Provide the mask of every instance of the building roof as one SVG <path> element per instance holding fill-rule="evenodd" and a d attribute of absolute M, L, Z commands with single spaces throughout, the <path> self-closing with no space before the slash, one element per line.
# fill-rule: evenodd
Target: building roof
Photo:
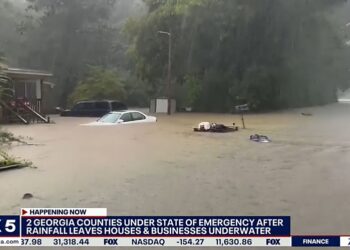
<path fill-rule="evenodd" d="M 50 72 L 41 71 L 28 69 L 14 68 L 4 68 L 3 71 L 4 72 L 10 77 L 14 80 L 45 80 L 53 76 Z"/>

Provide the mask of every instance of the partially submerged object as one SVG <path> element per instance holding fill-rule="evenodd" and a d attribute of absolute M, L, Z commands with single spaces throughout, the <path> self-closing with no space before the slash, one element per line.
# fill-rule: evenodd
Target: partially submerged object
<path fill-rule="evenodd" d="M 71 109 L 65 110 L 60 109 L 62 108 L 57 107 L 56 110 L 59 111 L 61 116 L 68 117 L 100 117 L 111 112 L 116 111 L 121 111 L 126 110 L 128 109 L 126 105 L 119 101 L 115 100 L 91 100 L 89 101 L 83 101 L 77 102 Z"/>
<path fill-rule="evenodd" d="M 97 121 L 86 124 L 82 124 L 82 126 L 116 126 L 129 124 L 144 123 L 153 123 L 157 121 L 157 118 L 153 116 L 149 116 L 139 111 L 129 110 L 125 110 L 127 111 L 111 112 L 109 113 L 97 120 Z"/>
<path fill-rule="evenodd" d="M 8 170 L 13 169 L 17 169 L 26 167 L 26 166 L 20 163 L 15 163 L 17 164 L 5 165 L 1 165 L 0 163 L 0 171 Z"/>
<path fill-rule="evenodd" d="M 221 133 L 238 131 L 238 127 L 233 123 L 233 126 L 228 126 L 221 124 L 205 122 L 202 122 L 198 124 L 198 127 L 193 129 L 195 133 L 196 132 L 204 132 Z"/>
<path fill-rule="evenodd" d="M 34 195 L 30 193 L 25 193 L 22 198 L 23 199 L 30 199 L 34 197 Z"/>
<path fill-rule="evenodd" d="M 308 113 L 302 112 L 301 115 L 306 116 L 313 116 L 313 114 L 312 113 Z"/>
<path fill-rule="evenodd" d="M 242 124 L 243 129 L 246 129 L 244 117 L 244 113 L 248 112 L 250 110 L 249 105 L 250 104 L 242 104 L 244 105 L 239 105 L 235 106 L 235 111 L 240 113 L 241 114 L 241 118 Z"/>
<path fill-rule="evenodd" d="M 10 156 L 4 152 L 0 151 L 0 171 L 8 170 L 13 169 L 17 169 L 26 167 L 30 166 L 30 163 L 22 161 L 20 161 Z"/>
<path fill-rule="evenodd" d="M 263 143 L 268 143 L 272 141 L 268 138 L 268 137 L 264 135 L 255 134 L 250 136 L 250 140 L 253 141 Z"/>

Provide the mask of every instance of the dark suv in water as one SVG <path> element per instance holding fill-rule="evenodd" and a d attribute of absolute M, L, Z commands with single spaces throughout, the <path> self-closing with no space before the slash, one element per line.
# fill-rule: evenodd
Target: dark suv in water
<path fill-rule="evenodd" d="M 104 115 L 112 111 L 116 111 L 127 110 L 127 106 L 124 104 L 118 101 L 112 100 L 102 100 L 98 101 L 84 101 L 78 102 L 74 105 L 72 109 L 68 110 L 65 110 L 61 111 L 61 116 L 69 116 L 90 117 L 99 117 Z"/>

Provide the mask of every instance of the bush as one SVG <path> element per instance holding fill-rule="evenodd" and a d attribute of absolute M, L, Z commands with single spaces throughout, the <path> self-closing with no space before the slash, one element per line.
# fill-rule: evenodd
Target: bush
<path fill-rule="evenodd" d="M 111 70 L 101 68 L 101 67 L 90 66 L 87 74 L 84 80 L 81 81 L 74 90 L 72 94 L 68 97 L 68 104 L 71 105 L 79 101 L 88 100 L 93 100 L 110 99 L 114 99 L 123 101 L 126 97 L 126 92 L 124 86 L 117 73 Z"/>

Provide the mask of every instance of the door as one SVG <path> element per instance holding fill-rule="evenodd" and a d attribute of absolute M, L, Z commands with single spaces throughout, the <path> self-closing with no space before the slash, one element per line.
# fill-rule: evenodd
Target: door
<path fill-rule="evenodd" d="M 72 115 L 77 116 L 94 116 L 93 113 L 95 106 L 93 102 L 82 102 L 84 103 L 79 103 L 74 106 L 72 110 Z"/>
<path fill-rule="evenodd" d="M 123 123 L 131 123 L 133 121 L 133 117 L 132 119 L 131 113 L 124 113 L 121 117 L 120 119 L 123 120 Z"/>
<path fill-rule="evenodd" d="M 94 112 L 96 116 L 102 116 L 110 112 L 111 111 L 110 109 L 109 102 L 103 101 L 97 101 L 99 102 L 95 102 L 95 108 Z"/>
<path fill-rule="evenodd" d="M 132 112 L 131 114 L 133 122 L 134 123 L 142 123 L 146 121 L 146 117 L 142 114 L 138 112 Z"/>

